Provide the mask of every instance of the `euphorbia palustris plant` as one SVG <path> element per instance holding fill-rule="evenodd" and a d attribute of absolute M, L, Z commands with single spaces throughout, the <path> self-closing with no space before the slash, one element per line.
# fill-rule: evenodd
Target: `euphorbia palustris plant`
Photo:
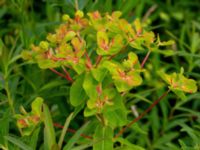
<path fill-rule="evenodd" d="M 143 80 L 141 73 L 145 71 L 145 64 L 151 52 L 157 51 L 160 46 L 166 46 L 172 44 L 174 41 L 161 42 L 159 36 L 156 40 L 155 34 L 151 31 L 145 30 L 138 19 L 136 19 L 130 23 L 124 19 L 120 18 L 121 12 L 118 11 L 114 12 L 110 15 L 106 12 L 103 16 L 97 11 L 88 14 L 85 17 L 83 11 L 77 11 L 74 18 L 70 18 L 67 14 L 63 16 L 63 23 L 56 29 L 55 33 L 48 34 L 45 40 L 40 42 L 39 45 L 31 45 L 31 51 L 24 51 L 23 54 L 24 58 L 30 61 L 38 64 L 41 69 L 48 69 L 65 78 L 71 83 L 69 100 L 72 106 L 77 107 L 84 105 L 84 117 L 94 116 L 99 120 L 99 124 L 94 131 L 94 140 L 100 139 L 100 141 L 95 143 L 93 147 L 96 150 L 104 148 L 109 150 L 113 149 L 113 146 L 114 129 L 119 128 L 127 124 L 131 125 L 127 119 L 127 110 L 124 103 L 123 98 L 131 89 L 136 88 L 142 84 Z M 182 97 L 184 91 L 185 92 L 194 93 L 197 89 L 195 80 L 185 78 L 182 71 L 179 75 L 175 73 L 170 75 L 160 72 L 161 76 L 169 85 L 169 89 Z M 141 51 L 147 54 L 145 58 L 141 59 L 136 52 Z M 151 110 L 156 103 L 154 103 L 145 113 Z M 120 132 L 114 139 L 116 139 L 124 132 Z M 57 71 L 56 68 L 61 68 L 63 73 Z M 157 102 L 163 98 L 166 94 L 158 99 Z M 139 120 L 144 115 L 144 114 L 137 119 Z"/>

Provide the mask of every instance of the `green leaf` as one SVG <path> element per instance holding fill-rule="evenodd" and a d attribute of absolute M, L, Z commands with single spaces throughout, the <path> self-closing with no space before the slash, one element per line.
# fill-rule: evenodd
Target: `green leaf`
<path fill-rule="evenodd" d="M 113 129 L 114 128 L 128 124 L 127 123 L 127 113 L 125 109 L 120 109 L 120 108 L 113 111 L 107 111 L 103 113 L 105 118 L 107 120 L 109 127 L 110 125 Z"/>
<path fill-rule="evenodd" d="M 117 148 L 115 149 L 118 150 L 145 150 L 145 149 L 137 145 L 133 144 L 126 139 L 124 139 L 120 137 L 118 138 L 117 138 L 115 142 L 120 142 L 121 144 L 122 146 L 123 144 L 123 147 Z"/>
<path fill-rule="evenodd" d="M 42 105 L 44 100 L 40 97 L 38 97 L 32 102 L 31 106 L 33 114 L 38 115 L 40 116 L 41 114 Z"/>
<path fill-rule="evenodd" d="M 105 32 L 99 31 L 97 34 L 97 40 L 99 48 L 97 48 L 97 54 L 100 55 L 112 55 L 117 54 L 121 49 L 122 51 L 123 45 L 124 47 L 124 42 L 123 38 L 120 34 L 116 34 L 115 36 L 110 39 L 110 43 L 109 40 Z"/>
<path fill-rule="evenodd" d="M 79 127 L 79 131 L 78 129 L 75 134 L 70 138 L 70 141 L 69 139 L 67 143 L 64 147 L 63 150 L 71 150 L 73 147 L 75 143 L 77 143 L 81 135 L 86 129 L 90 122 L 85 123 L 80 129 Z"/>
<path fill-rule="evenodd" d="M 47 83 L 38 90 L 41 92 L 42 92 L 46 90 L 61 86 L 62 85 L 67 83 L 63 82 L 63 80 L 54 80 L 52 81 L 51 81 Z"/>
<path fill-rule="evenodd" d="M 89 98 L 94 99 L 96 99 L 98 94 L 96 89 L 98 84 L 98 83 L 93 77 L 91 73 L 86 73 L 85 76 L 83 83 L 83 87 L 86 93 L 89 97 Z"/>
<path fill-rule="evenodd" d="M 120 72 L 118 75 L 114 75 L 113 77 L 115 85 L 118 91 L 121 92 L 127 91 L 136 86 L 137 86 L 141 85 L 142 81 L 142 79 L 140 75 L 138 75 L 140 74 L 134 71 L 132 71 L 128 72 L 128 73 L 124 75 L 123 76 L 124 72 Z"/>
<path fill-rule="evenodd" d="M 158 44 L 158 46 L 166 46 L 175 44 L 175 41 L 174 40 L 164 41 L 161 42 L 160 39 L 159 34 L 157 37 L 157 41 L 156 41 Z"/>
<path fill-rule="evenodd" d="M 142 32 L 142 25 L 139 19 L 137 19 L 139 18 L 135 19 L 133 23 L 134 23 L 134 28 L 135 26 L 136 33 L 141 34 Z"/>
<path fill-rule="evenodd" d="M 31 147 L 34 149 L 36 149 L 38 142 L 39 135 L 40 131 L 40 127 L 39 127 L 35 129 L 32 134 L 29 140 L 31 142 L 29 142 Z M 25 136 L 25 138 L 26 138 L 26 137 Z"/>
<path fill-rule="evenodd" d="M 93 146 L 93 150 L 112 150 L 113 148 L 113 142 L 112 140 L 113 136 L 113 132 L 112 128 L 108 126 L 104 126 L 100 124 L 96 127 L 96 128 L 94 136 L 94 142 L 96 142 Z"/>
<path fill-rule="evenodd" d="M 109 41 L 108 37 L 106 32 L 102 31 L 98 31 L 97 34 L 97 43 L 100 48 L 104 50 L 107 50 L 107 48 Z"/>
<path fill-rule="evenodd" d="M 43 104 L 43 109 L 44 125 L 45 125 L 44 130 L 44 140 L 45 150 L 51 150 L 51 149 L 55 144 L 56 146 L 56 138 L 54 129 L 52 120 L 50 112 L 47 105 L 45 104 Z"/>
<path fill-rule="evenodd" d="M 197 90 L 196 82 L 195 80 L 186 78 L 183 74 L 183 67 L 182 70 L 179 74 L 175 73 L 173 73 L 169 75 L 163 72 L 164 71 L 159 71 L 159 74 L 162 79 L 168 84 L 170 85 L 169 88 L 173 91 L 176 93 L 174 94 L 179 93 L 177 94 L 180 95 L 180 94 L 184 97 L 180 92 L 177 91 L 181 91 L 189 93 L 195 93 Z"/>
<path fill-rule="evenodd" d="M 123 61 L 123 65 L 126 69 L 130 69 L 134 67 L 134 68 L 138 67 L 136 68 L 140 68 L 140 66 L 138 62 L 138 57 L 135 53 L 131 52 L 128 54 L 128 59 Z"/>
<path fill-rule="evenodd" d="M 172 40 L 168 40 L 170 41 L 164 41 L 159 43 L 159 46 L 164 46 L 173 45 L 175 42 Z"/>
<path fill-rule="evenodd" d="M 76 33 L 73 31 L 68 31 L 64 38 L 65 38 L 66 43 L 68 41 L 69 41 L 76 36 Z"/>
<path fill-rule="evenodd" d="M 181 100 L 185 101 L 187 98 L 184 92 L 182 91 L 170 88 L 172 92 L 174 92 Z"/>
<path fill-rule="evenodd" d="M 1 56 L 3 52 L 4 44 L 1 38 L 0 41 L 0 56 Z"/>
<path fill-rule="evenodd" d="M 97 80 L 98 82 L 102 82 L 104 78 L 107 74 L 108 72 L 105 68 L 101 67 L 97 68 L 92 68 L 91 73 L 92 71 L 92 74 L 96 81 Z"/>
<path fill-rule="evenodd" d="M 84 116 L 87 117 L 95 115 L 97 113 L 97 109 L 89 109 L 87 106 L 84 111 Z"/>
<path fill-rule="evenodd" d="M 17 146 L 23 150 L 34 150 L 32 148 L 20 140 L 19 137 L 9 136 L 5 136 L 5 140 L 6 139 L 10 142 Z"/>
<path fill-rule="evenodd" d="M 4 140 L 4 136 L 8 135 L 9 131 L 10 124 L 9 126 L 9 124 L 11 116 L 10 109 L 9 109 L 5 110 L 5 111 L 3 115 L 3 117 L 1 117 L 0 122 L 1 127 L 0 130 L 0 144 L 5 145 L 7 145 L 7 143 L 5 139 Z"/>
<path fill-rule="evenodd" d="M 62 144 L 64 140 L 65 135 L 67 131 L 69 124 L 73 116 L 73 113 L 71 113 L 68 117 L 65 122 L 64 127 L 61 133 L 58 144 L 59 147 L 62 148 Z"/>
<path fill-rule="evenodd" d="M 81 75 L 75 80 L 70 88 L 70 103 L 75 107 L 76 107 L 84 102 L 85 102 L 86 98 L 87 97 L 85 92 L 83 88 L 83 85 L 84 75 L 85 74 Z"/>

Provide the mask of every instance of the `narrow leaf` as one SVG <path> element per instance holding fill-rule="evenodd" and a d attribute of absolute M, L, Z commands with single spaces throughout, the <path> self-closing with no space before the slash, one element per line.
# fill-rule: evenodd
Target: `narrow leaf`
<path fill-rule="evenodd" d="M 17 146 L 23 150 L 34 150 L 32 148 L 20 140 L 19 137 L 7 136 L 5 136 L 5 140 L 6 139 L 10 142 Z"/>
<path fill-rule="evenodd" d="M 72 118 L 73 114 L 74 113 L 71 113 L 66 120 L 64 127 L 60 136 L 58 144 L 60 148 L 62 148 L 62 144 L 66 133 L 70 122 Z"/>
<path fill-rule="evenodd" d="M 44 141 L 46 145 L 45 146 L 45 150 L 51 150 L 52 146 L 56 144 L 56 140 L 55 133 L 52 120 L 50 112 L 47 105 L 45 104 L 43 104 L 43 109 L 44 125 L 45 125 L 44 132 Z"/>
<path fill-rule="evenodd" d="M 64 147 L 63 150 L 71 150 L 75 143 L 77 142 L 81 135 L 87 127 L 89 123 L 88 121 L 87 123 L 86 123 L 78 130 L 76 132 L 73 136 Z"/>

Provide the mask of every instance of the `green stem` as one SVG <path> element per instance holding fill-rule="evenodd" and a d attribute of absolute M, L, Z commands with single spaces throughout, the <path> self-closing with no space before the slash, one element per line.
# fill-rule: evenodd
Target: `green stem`
<path fill-rule="evenodd" d="M 10 92 L 8 82 L 6 79 L 5 84 L 5 88 L 8 100 L 8 103 L 10 107 L 13 114 L 15 114 L 15 111 L 13 106 L 13 102 Z"/>

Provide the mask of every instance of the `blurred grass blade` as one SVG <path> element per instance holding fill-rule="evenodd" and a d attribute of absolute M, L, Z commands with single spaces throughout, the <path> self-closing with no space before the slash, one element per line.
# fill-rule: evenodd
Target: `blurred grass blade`
<path fill-rule="evenodd" d="M 32 148 L 35 149 L 36 149 L 39 136 L 40 131 L 40 127 L 36 128 L 38 129 L 35 129 L 31 136 L 30 140 L 29 138 L 30 142 L 31 143 L 29 143 Z"/>
<path fill-rule="evenodd" d="M 43 109 L 44 125 L 45 125 L 44 132 L 44 138 L 45 150 L 51 150 L 51 148 L 54 147 L 52 146 L 56 144 L 56 140 L 55 133 L 52 120 L 50 112 L 47 105 L 45 104 L 43 105 Z"/>
<path fill-rule="evenodd" d="M 115 142 L 119 142 L 122 146 L 123 144 L 123 147 L 118 149 L 115 150 L 130 150 L 128 149 L 133 150 L 146 150 L 144 148 L 137 145 L 133 144 L 126 139 L 120 137 L 118 138 L 117 138 Z"/>
<path fill-rule="evenodd" d="M 33 150 L 31 147 L 24 143 L 18 138 L 20 137 L 6 136 L 5 135 L 5 139 L 6 139 L 10 142 L 17 146 L 23 150 Z"/>
<path fill-rule="evenodd" d="M 55 87 L 58 87 L 67 83 L 63 82 L 63 80 L 54 80 L 50 82 L 41 87 L 39 91 L 41 92 L 46 90 L 51 89 Z"/>
<path fill-rule="evenodd" d="M 64 126 L 64 127 L 60 136 L 58 144 L 61 149 L 62 147 L 63 141 L 68 128 L 69 124 L 72 119 L 73 113 L 71 113 L 67 118 L 65 123 Z"/>
<path fill-rule="evenodd" d="M 85 123 L 78 131 L 77 129 L 77 131 L 68 142 L 64 147 L 63 150 L 71 150 L 75 143 L 77 142 L 81 135 L 87 127 L 90 122 Z"/>
<path fill-rule="evenodd" d="M 79 145 L 81 146 L 77 146 L 71 149 L 72 150 L 84 150 L 92 146 L 95 142 L 88 142 L 90 143 Z"/>

